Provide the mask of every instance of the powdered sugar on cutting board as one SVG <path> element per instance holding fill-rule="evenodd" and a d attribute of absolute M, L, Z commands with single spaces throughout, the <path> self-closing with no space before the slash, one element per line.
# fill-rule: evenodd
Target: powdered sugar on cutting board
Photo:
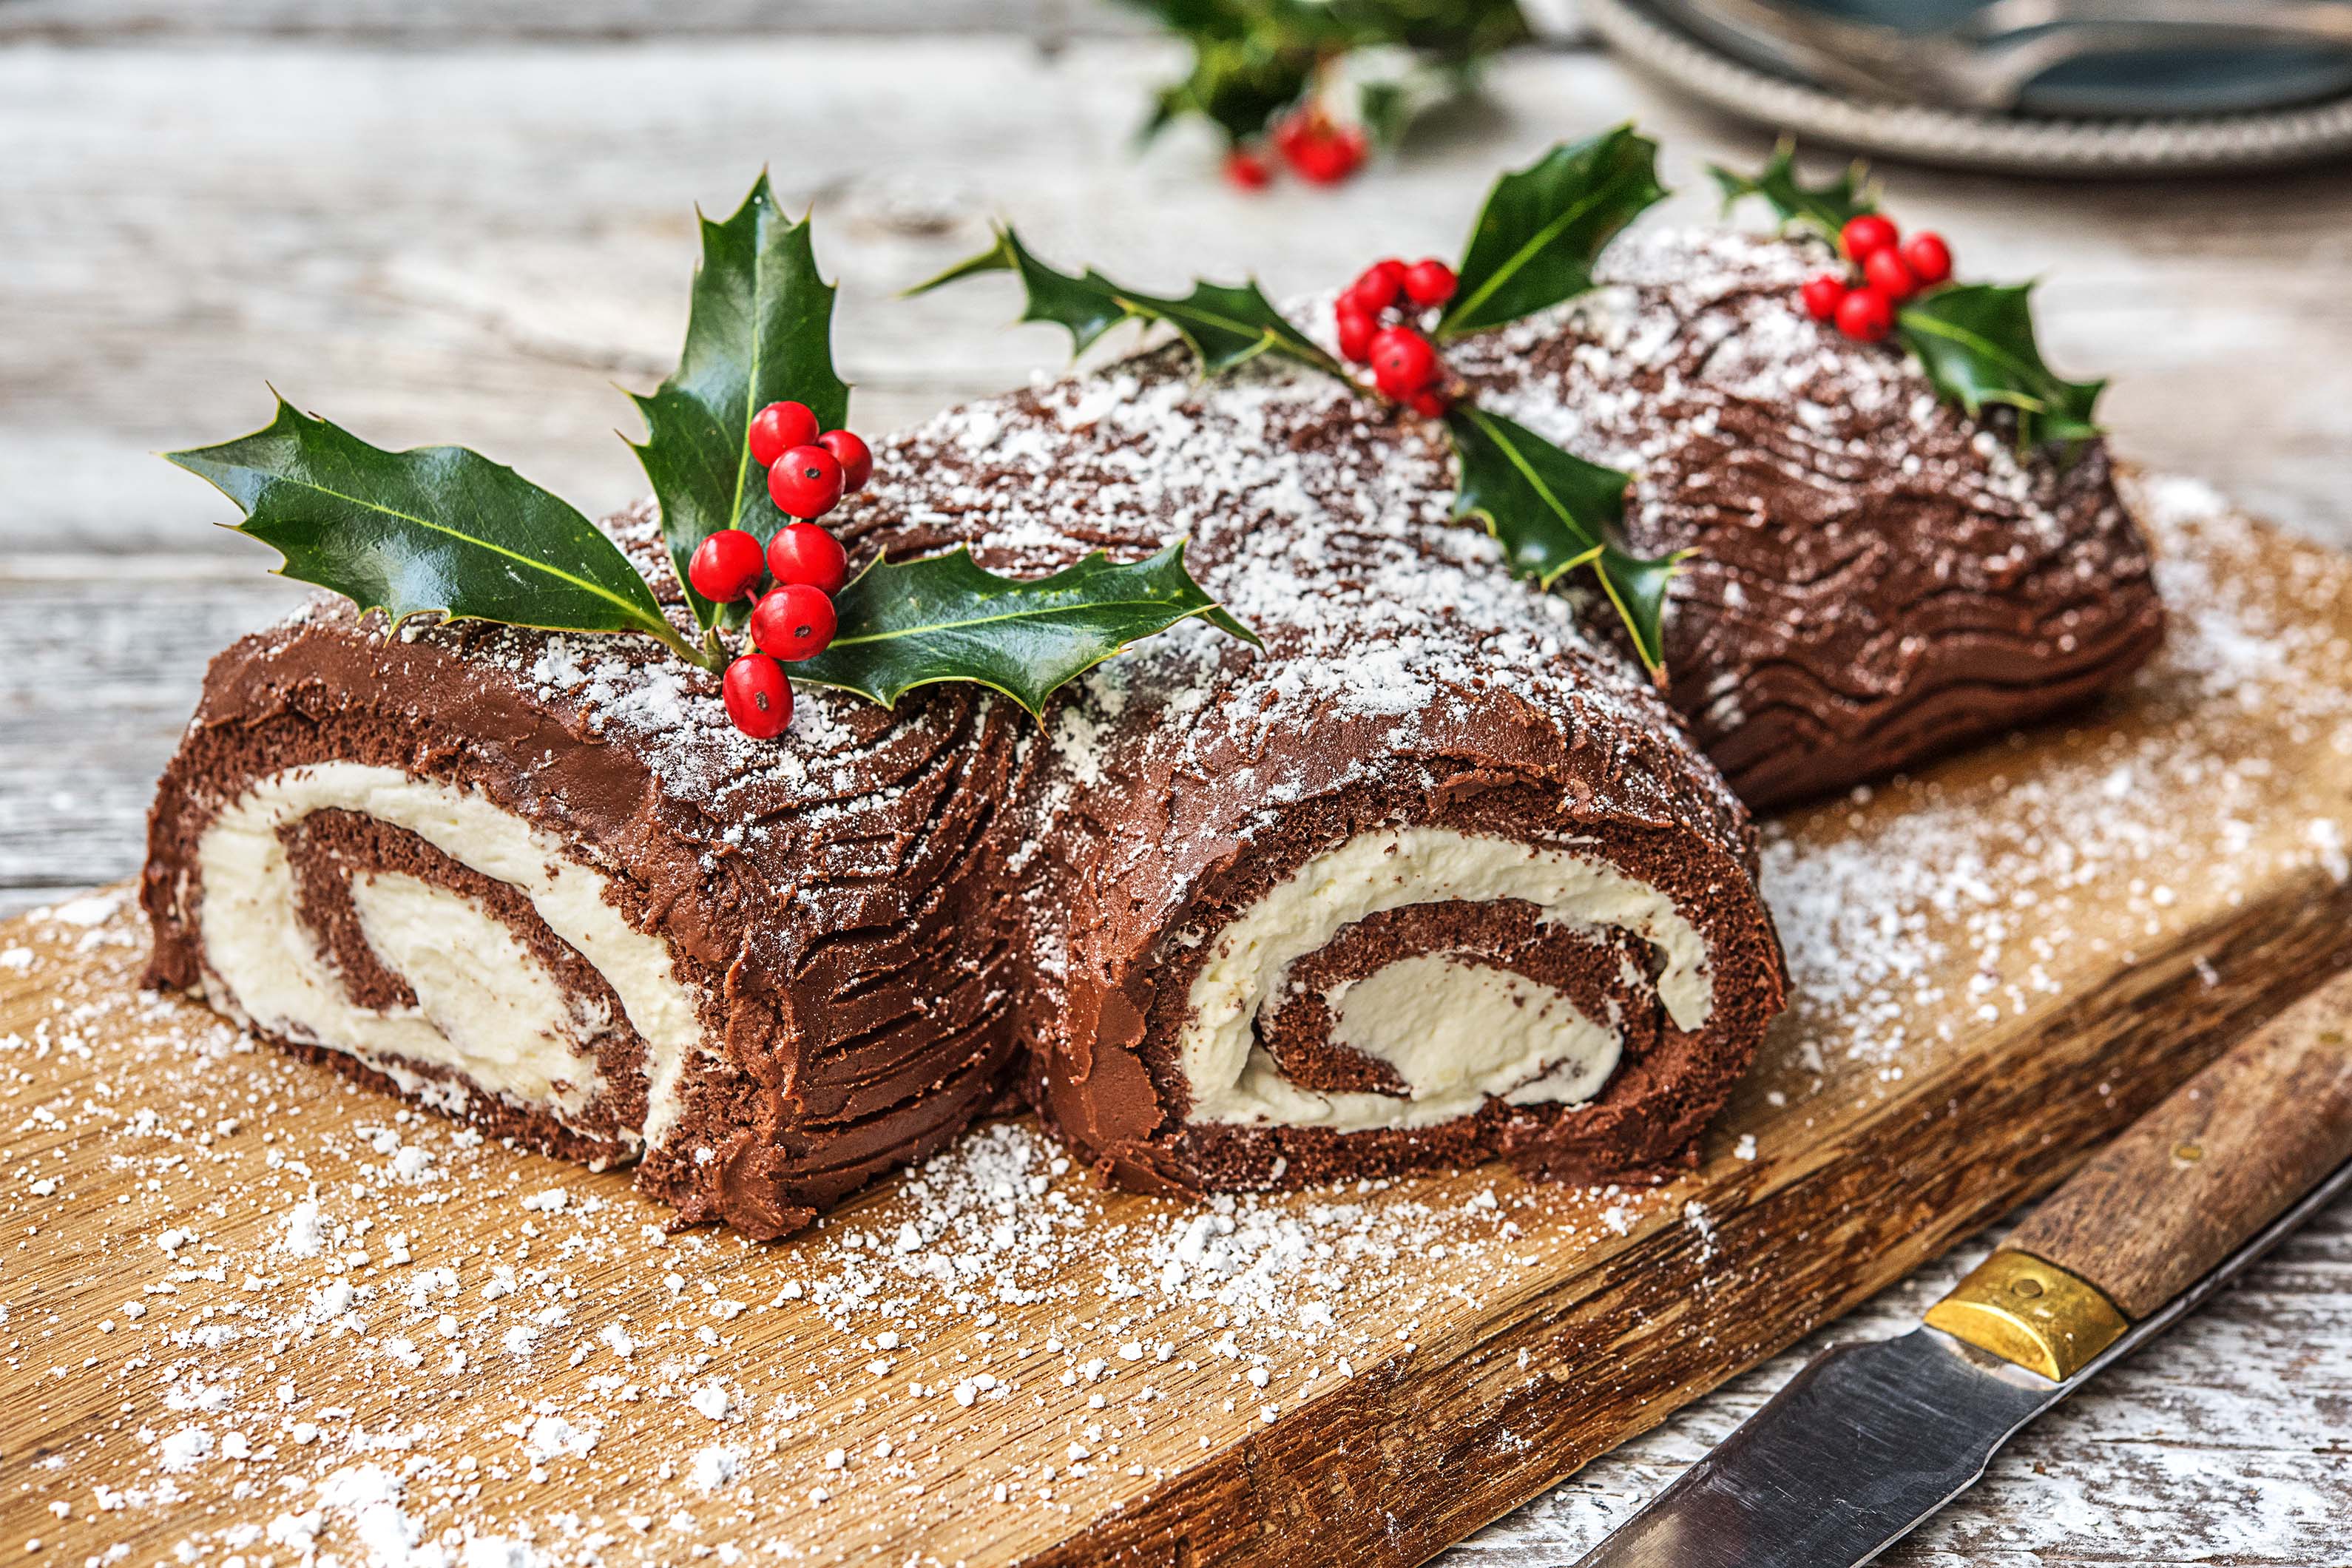
<path fill-rule="evenodd" d="M 263 1047 L 198 1008 L 131 989 L 145 939 L 120 892 L 62 904 L 0 939 L 0 1212 L 16 1226 L 0 1328 L 24 1460 L 10 1516 L 78 1561 L 134 1538 L 144 1560 L 449 1565 L 809 1559 L 918 1540 L 1008 1540 L 1038 1514 L 1081 1521 L 1133 1498 L 1326 1394 L 1507 1310 L 1549 1268 L 1644 1237 L 1717 1270 L 1738 1199 L 1829 1095 L 1896 1095 L 1927 1052 L 1967 1049 L 1972 1029 L 2066 999 L 2082 975 L 2182 932 L 2290 872 L 2323 887 L 2346 876 L 2347 803 L 2282 764 L 2289 755 L 2352 754 L 2352 652 L 2327 616 L 2352 586 L 2343 562 L 2268 547 L 2199 486 L 2159 480 L 2137 490 L 2161 551 L 2173 641 L 2128 699 L 2129 722 L 2088 714 L 2072 730 L 1768 829 L 1766 888 L 1786 935 L 1799 999 L 1693 1182 L 1639 1191 L 1531 1188 L 1497 1172 L 1182 1205 L 1100 1194 L 1034 1123 L 1001 1121 L 792 1243 L 762 1247 L 708 1230 L 667 1237 L 619 1173 L 598 1176 L 512 1152 Z"/>

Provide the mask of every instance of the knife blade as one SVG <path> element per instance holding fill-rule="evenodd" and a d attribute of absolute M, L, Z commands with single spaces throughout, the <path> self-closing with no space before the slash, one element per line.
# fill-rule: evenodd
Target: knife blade
<path fill-rule="evenodd" d="M 2352 973 L 2315 991 L 2198 1075 L 2116 1140 L 1906 1335 L 1823 1350 L 1750 1418 L 1575 1565 L 1579 1568 L 1850 1568 L 1871 1561 L 1980 1478 L 1994 1453 L 2019 1429 L 2180 1319 L 2352 1184 Z"/>

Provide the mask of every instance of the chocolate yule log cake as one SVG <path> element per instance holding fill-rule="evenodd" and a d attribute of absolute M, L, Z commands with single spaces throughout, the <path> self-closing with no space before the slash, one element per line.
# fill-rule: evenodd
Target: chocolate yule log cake
<path fill-rule="evenodd" d="M 855 552 L 920 553 L 963 543 L 991 570 L 1025 577 L 1102 547 L 1130 555 L 1189 536 L 1187 563 L 1208 591 L 1265 641 L 1256 650 L 1189 622 L 1083 677 L 1054 711 L 1023 809 L 1029 843 L 1018 858 L 1038 974 L 1028 1005 L 1033 1090 L 1065 1135 L 1122 1184 L 1158 1191 L 1296 1184 L 1507 1155 L 1528 1169 L 1575 1175 L 1645 1173 L 1681 1157 L 1744 1069 L 1784 993 L 1778 942 L 1753 880 L 1752 828 L 1638 667 L 1588 630 L 1562 598 L 1535 595 L 1508 577 L 1495 540 L 1447 521 L 1448 460 L 1426 429 L 1310 373 L 1264 361 L 1204 384 L 1173 350 L 945 416 L 885 447 L 877 471 L 900 475 L 842 525 Z"/>
<path fill-rule="evenodd" d="M 220 655 L 154 807 L 142 897 L 155 929 L 154 981 L 195 991 L 249 1027 L 487 1129 L 598 1164 L 641 1159 L 637 1184 L 692 1219 L 721 1218 L 753 1236 L 784 1235 L 878 1173 L 937 1148 L 994 1100 L 1015 1048 L 1008 1006 L 1020 982 L 997 824 L 1023 765 L 1024 715 L 970 686 L 925 690 L 890 712 L 830 691 L 803 701 L 788 748 L 730 729 L 710 682 L 649 641 L 467 624 L 409 626 L 388 639 L 382 619 L 324 598 Z M 660 558 L 647 509 L 610 524 L 649 573 Z"/>
<path fill-rule="evenodd" d="M 1744 801 L 1761 809 L 1834 791 L 2063 710 L 2120 682 L 2160 644 L 2164 623 L 2147 547 L 2116 489 L 2104 440 L 2018 454 L 2009 430 L 1953 407 L 1906 357 L 1858 348 L 1790 307 L 1827 253 L 1818 245 L 1728 231 L 1662 231 L 1625 237 L 1601 255 L 1599 290 L 1562 309 L 1463 342 L 1454 362 L 1486 401 L 1578 454 L 1634 474 L 1623 525 L 1632 548 L 1651 555 L 1689 551 L 1671 588 L 1664 651 L 1672 700 Z"/>
<path fill-rule="evenodd" d="M 2162 634 L 2146 551 L 2116 495 L 2090 409 L 2099 391 L 2042 364 L 2023 288 L 1956 282 L 1941 239 L 1898 233 L 1851 184 L 1804 189 L 1783 160 L 1738 187 L 1838 240 L 1677 234 L 1610 242 L 1657 194 L 1651 143 L 1621 128 L 1500 178 L 1460 263 L 1379 261 L 1338 297 L 1316 337 L 1244 284 L 1162 298 L 1041 263 L 1011 231 L 927 287 L 1003 272 L 1081 348 L 1138 317 L 1176 340 L 1094 372 L 950 411 L 873 449 L 850 431 L 807 223 L 787 223 L 763 181 L 704 241 L 680 370 L 640 405 L 655 500 L 595 525 L 547 491 L 461 447 L 389 452 L 285 405 L 264 431 L 173 458 L 221 488 L 320 600 L 222 654 L 155 803 L 144 887 L 158 984 L 194 991 L 251 1030 L 498 1132 L 595 1163 L 635 1163 L 638 1185 L 680 1213 L 772 1237 L 1024 1097 L 1108 1180 L 1153 1193 L 1275 1187 L 1503 1158 L 1545 1177 L 1649 1180 L 1687 1162 L 1786 999 L 1748 809 L 1850 784 L 2081 700 L 2126 675 Z"/>

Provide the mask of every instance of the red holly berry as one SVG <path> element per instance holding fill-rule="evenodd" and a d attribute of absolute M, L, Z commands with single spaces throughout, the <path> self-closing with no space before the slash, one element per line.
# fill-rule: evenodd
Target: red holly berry
<path fill-rule="evenodd" d="M 1896 250 L 1888 248 L 1874 251 L 1864 264 L 1863 269 L 1866 283 L 1896 302 L 1907 299 L 1917 291 L 1917 280 Z"/>
<path fill-rule="evenodd" d="M 1900 251 L 1903 259 L 1921 286 L 1931 286 L 1949 279 L 1952 270 L 1952 259 L 1948 247 L 1940 236 L 1931 231 L 1920 231 L 1903 243 Z"/>
<path fill-rule="evenodd" d="M 872 476 L 873 461 L 869 447 L 858 437 L 845 428 L 826 432 L 817 438 L 817 444 L 832 454 L 843 469 L 845 492 L 855 493 L 863 489 Z"/>
<path fill-rule="evenodd" d="M 1848 220 L 1840 233 L 1845 253 L 1857 263 L 1865 262 L 1870 255 L 1877 251 L 1893 247 L 1898 241 L 1898 229 L 1893 222 L 1877 214 L 1863 214 Z"/>
<path fill-rule="evenodd" d="M 1433 346 L 1420 331 L 1409 327 L 1392 326 L 1377 332 L 1371 342 L 1370 362 L 1377 386 L 1386 395 L 1402 401 L 1429 387 L 1441 373 L 1442 368 Z"/>
<path fill-rule="evenodd" d="M 1403 289 L 1405 268 L 1402 263 L 1392 258 L 1376 263 L 1360 275 L 1344 297 L 1374 317 L 1396 303 Z"/>
<path fill-rule="evenodd" d="M 796 522 L 779 530 L 768 543 L 767 559 L 769 570 L 778 585 L 806 584 L 830 595 L 838 592 L 846 579 L 846 556 L 842 545 L 824 528 L 813 523 Z"/>
<path fill-rule="evenodd" d="M 738 730 L 755 739 L 767 740 L 781 734 L 789 725 L 793 705 L 792 686 L 774 658 L 754 652 L 731 661 L 722 679 L 722 695 L 729 717 Z"/>
<path fill-rule="evenodd" d="M 763 596 L 751 616 L 750 630 L 761 652 L 787 661 L 806 659 L 823 652 L 835 635 L 837 613 L 829 595 L 806 584 L 787 584 Z"/>
<path fill-rule="evenodd" d="M 1366 161 L 1370 146 L 1364 132 L 1352 128 L 1346 128 L 1335 132 L 1326 142 L 1322 153 L 1316 161 L 1317 173 L 1309 176 L 1311 183 L 1336 184 L 1349 177 L 1359 171 Z"/>
<path fill-rule="evenodd" d="M 1435 388 L 1426 388 L 1414 394 L 1407 401 L 1415 413 L 1428 418 L 1442 418 L 1450 407 L 1451 400 L 1444 392 Z"/>
<path fill-rule="evenodd" d="M 1827 321 L 1835 316 L 1838 307 L 1849 291 L 1849 286 L 1843 276 L 1834 273 L 1824 273 L 1808 281 L 1801 289 L 1801 298 L 1807 314 L 1815 321 Z"/>
<path fill-rule="evenodd" d="M 1405 269 L 1402 284 L 1405 294 L 1415 304 L 1426 309 L 1443 305 L 1452 298 L 1457 286 L 1457 279 L 1453 269 L 1443 261 L 1433 258 L 1423 259 Z"/>
<path fill-rule="evenodd" d="M 1230 184 L 1244 191 L 1262 191 L 1271 183 L 1272 170 L 1262 155 L 1248 148 L 1235 147 L 1227 153 L 1223 166 L 1224 174 Z"/>
<path fill-rule="evenodd" d="M 1875 287 L 1865 286 L 1852 290 L 1839 305 L 1836 314 L 1836 323 L 1840 331 L 1849 337 L 1866 342 L 1881 342 L 1891 332 L 1894 322 L 1894 305 L 1890 298 Z"/>
<path fill-rule="evenodd" d="M 841 462 L 825 447 L 811 443 L 793 446 L 782 455 L 769 471 L 769 489 L 775 504 L 789 516 L 805 520 L 823 516 L 836 505 L 844 493 L 845 477 Z"/>
<path fill-rule="evenodd" d="M 782 400 L 763 407 L 753 416 L 749 428 L 749 449 L 753 459 L 763 468 L 771 468 L 786 450 L 816 439 L 819 425 L 813 412 L 801 403 Z"/>
<path fill-rule="evenodd" d="M 1308 106 L 1287 118 L 1275 133 L 1276 147 L 1299 177 L 1313 184 L 1328 184 L 1343 180 L 1361 167 L 1369 144 L 1361 130 L 1336 125 L 1318 106 Z"/>
<path fill-rule="evenodd" d="M 737 600 L 756 584 L 764 569 L 762 551 L 757 537 L 742 529 L 726 529 L 711 534 L 698 546 L 689 559 L 688 580 L 695 592 L 711 602 L 724 604 Z"/>
<path fill-rule="evenodd" d="M 1371 339 L 1379 329 L 1375 317 L 1362 309 L 1351 296 L 1343 295 L 1335 308 L 1338 344 L 1344 358 L 1354 363 L 1365 363 L 1369 360 Z"/>

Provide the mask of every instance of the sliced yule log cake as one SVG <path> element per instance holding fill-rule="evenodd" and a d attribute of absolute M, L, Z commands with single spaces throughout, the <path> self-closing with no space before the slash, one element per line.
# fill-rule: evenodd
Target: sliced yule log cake
<path fill-rule="evenodd" d="M 1024 968 L 1004 893 L 1000 807 L 1023 764 L 1024 715 L 1010 702 L 964 686 L 919 693 L 894 713 L 836 691 L 809 693 L 788 740 L 757 739 L 730 726 L 716 683 L 652 641 L 470 623 L 403 627 L 325 598 L 222 653 L 153 809 L 143 898 L 154 926 L 153 982 L 196 992 L 246 1026 L 436 1109 L 597 1166 L 639 1160 L 637 1184 L 691 1219 L 720 1218 L 757 1237 L 786 1234 L 877 1175 L 939 1148 L 996 1099 L 1016 1050 L 1009 1006 Z M 617 521 L 623 549 L 651 574 L 661 557 L 649 510 Z"/>
<path fill-rule="evenodd" d="M 283 405 L 268 429 L 173 459 L 222 487 L 295 575 L 335 591 L 220 655 L 153 808 L 143 899 L 156 932 L 152 974 L 261 1033 L 437 1109 L 591 1163 L 638 1162 L 637 1184 L 692 1220 L 719 1218 L 756 1237 L 785 1235 L 876 1176 L 938 1148 L 1002 1096 L 1017 1046 L 1010 1007 L 1027 967 L 1008 892 L 1005 822 L 1034 725 L 1014 702 L 967 683 L 919 692 L 892 710 L 845 689 L 793 697 L 774 657 L 728 652 L 744 640 L 744 593 L 773 563 L 779 581 L 748 627 L 771 650 L 822 646 L 846 563 L 813 517 L 866 481 L 871 456 L 840 424 L 848 396 L 829 359 L 830 289 L 817 278 L 807 226 L 784 222 L 763 179 L 733 218 L 706 225 L 688 342 L 677 375 L 642 403 L 650 437 L 639 450 L 660 500 L 598 525 L 516 474 L 457 447 L 387 453 Z M 1211 606 L 1189 583 L 1119 568 L 1100 651 Z"/>
<path fill-rule="evenodd" d="M 1969 735 L 2021 722 L 2127 675 L 2161 633 L 2145 552 L 2091 442 L 2090 397 L 2042 369 L 2022 294 L 1875 266 L 1850 294 L 1904 324 L 1914 369 L 1849 310 L 1835 332 L 1804 319 L 1821 251 L 1778 238 L 1675 236 L 1624 242 L 1641 285 L 1613 290 L 1649 372 L 1604 381 L 1563 346 L 1600 342 L 1601 310 L 1576 313 L 1612 234 L 1657 195 L 1650 144 L 1623 131 L 1554 153 L 1496 184 L 1461 264 L 1379 262 L 1331 306 L 1334 355 L 1246 289 L 1207 285 L 1166 299 L 1045 263 L 1011 233 L 938 281 L 1011 272 L 1034 319 L 1065 325 L 1081 348 L 1128 316 L 1168 323 L 1184 349 L 951 416 L 905 439 L 893 464 L 932 491 L 859 514 L 861 552 L 966 543 L 1002 570 L 1042 570 L 1097 544 L 1139 551 L 1183 534 L 1204 586 L 1266 639 L 1258 657 L 1183 629 L 1087 677 L 1057 716 L 1034 837 L 1063 874 L 1035 885 L 1042 1020 L 1032 1026 L 1032 1093 L 1070 1137 L 1126 1184 L 1169 1190 L 1293 1184 L 1507 1153 L 1529 1170 L 1582 1175 L 1653 1173 L 1689 1152 L 1783 1000 L 1777 942 L 1748 875 L 1748 826 L 1696 744 L 1741 758 L 1759 794 L 1776 799 L 1857 783 Z M 1806 457 L 1812 394 L 1825 382 L 1873 387 L 1871 406 Z M 1800 682 L 1780 713 L 1779 662 L 1824 638 L 1849 651 L 1851 679 Z M 1637 657 L 1716 721 L 1693 741 L 1615 649 Z M 1827 521 L 1797 505 L 1784 531 L 1773 510 L 1811 478 L 1846 500 Z M 1498 591 L 1511 574 L 1569 589 L 1579 613 Z M 1780 311 L 1781 325 L 1689 312 L 1686 297 Z M 1856 438 L 1894 403 L 1912 436 Z M 1759 535 L 1717 563 L 1709 542 L 1727 527 Z M 1738 609 L 1748 581 L 1774 614 L 1751 620 Z M 1775 772 L 1770 746 L 1803 750 L 1797 771 Z M 1955 321 L 1968 344 L 1955 358 L 1935 331 Z M 1377 396 L 1341 364 L 1368 365 Z M 1443 526 L 1468 515 L 1489 538 Z"/>
<path fill-rule="evenodd" d="M 1142 553 L 1181 536 L 1201 584 L 1264 640 L 1252 649 L 1196 623 L 1154 638 L 1082 678 L 1046 719 L 1048 742 L 1021 796 L 1036 984 L 1025 1006 L 1034 1094 L 1066 1136 L 1122 1184 L 1160 1191 L 1291 1184 L 1508 1156 L 1527 1169 L 1575 1176 L 1654 1174 L 1683 1156 L 1746 1067 L 1784 994 L 1779 943 L 1754 882 L 1753 828 L 1640 667 L 1580 622 L 1568 602 L 1513 582 L 1492 537 L 1449 523 L 1450 464 L 1430 426 L 1309 367 L 1270 354 L 1202 384 L 1185 352 L 1171 349 L 1100 373 L 952 412 L 885 446 L 888 483 L 845 525 L 854 552 L 923 553 L 961 543 L 992 570 L 1027 576 L 1100 548 Z"/>
<path fill-rule="evenodd" d="M 1676 562 L 1630 549 L 1626 476 L 1550 441 L 1536 352 L 1495 344 L 1590 289 L 1601 247 L 1657 194 L 1648 142 L 1618 131 L 1498 183 L 1461 266 L 1380 264 L 1339 300 L 1336 354 L 1244 285 L 1162 299 L 1045 267 L 1011 235 L 950 275 L 1019 273 L 1032 318 L 1066 325 L 1082 345 L 1133 317 L 1171 326 L 1182 342 L 1083 377 L 948 414 L 872 453 L 849 433 L 806 226 L 784 223 L 762 183 L 734 218 L 709 224 L 680 371 L 642 405 L 657 505 L 594 526 L 543 489 L 456 447 L 387 453 L 289 408 L 256 436 L 175 458 L 221 486 L 295 575 L 338 594 L 225 653 L 157 801 L 145 888 L 159 983 L 197 990 L 229 1016 L 423 1101 L 590 1161 L 639 1160 L 639 1184 L 693 1219 L 782 1236 L 877 1173 L 937 1147 L 1018 1082 L 1107 1176 L 1157 1191 L 1267 1185 L 1497 1156 L 1558 1176 L 1648 1176 L 1686 1157 L 1782 1004 L 1784 981 L 1744 810 L 1660 694 L 1706 676 L 1662 666 Z M 1876 767 L 1864 726 L 1837 754 Z"/>

